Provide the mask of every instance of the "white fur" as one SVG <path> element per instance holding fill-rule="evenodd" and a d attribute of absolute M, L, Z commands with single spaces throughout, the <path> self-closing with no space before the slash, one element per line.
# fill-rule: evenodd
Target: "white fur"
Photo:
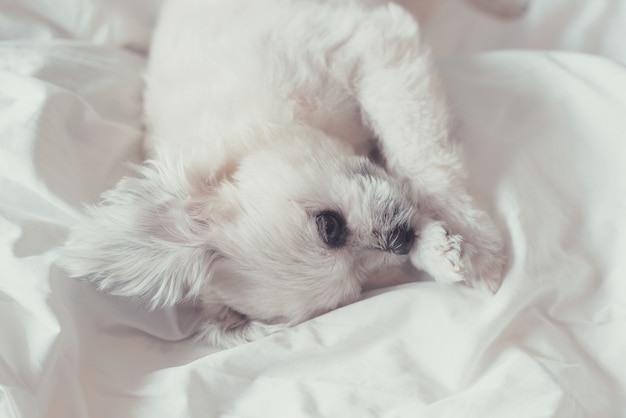
<path fill-rule="evenodd" d="M 411 263 L 442 282 L 462 282 L 498 290 L 504 264 L 501 239 L 489 217 L 475 206 L 465 187 L 465 175 L 458 148 L 449 138 L 449 119 L 444 97 L 414 19 L 399 6 L 373 1 L 245 0 L 172 0 L 166 4 L 154 39 L 146 81 L 147 149 L 153 159 L 140 168 L 138 178 L 126 178 L 104 195 L 100 205 L 89 208 L 89 220 L 73 229 L 59 263 L 73 276 L 85 278 L 109 293 L 142 299 L 152 307 L 169 306 L 189 298 L 202 305 L 205 319 L 198 335 L 213 345 L 228 346 L 248 341 L 356 300 L 363 286 L 388 269 Z M 319 236 L 318 217 L 329 210 L 342 215 L 347 226 L 345 244 L 333 249 Z M 414 231 L 416 239 L 409 254 L 399 249 L 403 241 L 393 231 Z"/>

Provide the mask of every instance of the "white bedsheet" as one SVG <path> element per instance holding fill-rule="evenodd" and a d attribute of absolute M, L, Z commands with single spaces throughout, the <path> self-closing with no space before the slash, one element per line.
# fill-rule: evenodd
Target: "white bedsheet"
<path fill-rule="evenodd" d="M 101 294 L 86 285 L 68 278 L 52 264 L 69 228 L 81 215 L 81 203 L 92 202 L 126 172 L 125 162 L 141 160 L 141 72 L 157 2 L 113 0 L 0 0 L 0 417 L 94 417 L 481 417 L 626 417 L 626 69 L 616 62 L 626 63 L 626 3 L 621 0 L 536 0 L 528 16 L 518 22 L 494 22 L 456 2 L 442 7 L 428 26 L 458 122 L 457 134 L 466 144 L 474 194 L 506 234 L 511 261 L 502 289 L 492 298 L 461 288 L 443 288 L 431 282 L 413 283 L 368 293 L 363 300 L 260 341 L 219 352 L 188 340 L 195 326 L 192 307 L 149 312 L 129 301 Z"/>

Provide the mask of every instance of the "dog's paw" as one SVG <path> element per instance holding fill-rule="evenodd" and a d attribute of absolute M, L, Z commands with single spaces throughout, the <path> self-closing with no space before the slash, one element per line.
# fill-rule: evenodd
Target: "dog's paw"
<path fill-rule="evenodd" d="M 451 233 L 444 222 L 431 222 L 424 227 L 420 233 L 418 242 L 411 255 L 411 260 L 414 266 L 428 273 L 437 281 L 443 283 L 459 283 L 477 288 L 481 288 L 491 293 L 496 293 L 502 281 L 505 258 L 501 251 L 501 245 L 485 246 L 480 247 L 475 243 L 466 241 L 463 236 Z M 500 242 L 494 238 L 493 242 Z"/>
<path fill-rule="evenodd" d="M 530 0 L 467 0 L 478 9 L 501 19 L 505 19 L 510 20 L 519 18 L 525 14 L 528 9 L 530 4 Z"/>
<path fill-rule="evenodd" d="M 465 276 L 466 268 L 464 258 L 463 239 L 460 235 L 452 234 L 448 231 L 443 222 L 432 222 L 427 225 L 420 231 L 418 244 L 411 255 L 411 260 L 414 265 L 430 274 L 437 281 L 447 283 L 455 283 L 465 281 Z"/>
<path fill-rule="evenodd" d="M 206 318 L 200 325 L 195 335 L 195 339 L 216 348 L 224 349 L 231 348 L 235 346 L 260 339 L 285 329 L 288 326 L 284 324 L 268 324 L 253 320 L 227 307 L 223 307 L 217 312 L 212 312 L 210 317 Z"/>

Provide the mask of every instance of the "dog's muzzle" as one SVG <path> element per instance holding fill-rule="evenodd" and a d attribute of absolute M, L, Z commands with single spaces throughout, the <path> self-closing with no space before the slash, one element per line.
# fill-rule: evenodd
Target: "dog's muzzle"
<path fill-rule="evenodd" d="M 409 253 L 415 239 L 415 233 L 413 229 L 408 227 L 401 227 L 386 233 L 384 238 L 385 244 L 383 248 L 386 251 L 401 255 L 405 255 Z"/>

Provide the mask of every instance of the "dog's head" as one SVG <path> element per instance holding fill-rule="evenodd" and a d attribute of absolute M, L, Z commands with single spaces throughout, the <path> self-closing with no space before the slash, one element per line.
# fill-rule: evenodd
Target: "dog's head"
<path fill-rule="evenodd" d="M 405 263 L 414 240 L 413 220 L 415 211 L 406 187 L 367 158 L 346 153 L 330 141 L 317 138 L 301 138 L 288 146 L 278 145 L 250 153 L 229 164 L 228 175 L 217 175 L 199 165 L 169 166 L 165 163 L 152 163 L 142 168 L 140 177 L 123 179 L 114 189 L 105 193 L 101 204 L 89 209 L 89 220 L 72 230 L 60 261 L 72 276 L 84 277 L 110 293 L 143 298 L 155 306 L 173 304 L 190 297 L 205 305 L 226 306 L 248 317 L 271 323 L 296 323 L 357 299 L 364 279 L 383 267 Z"/>

